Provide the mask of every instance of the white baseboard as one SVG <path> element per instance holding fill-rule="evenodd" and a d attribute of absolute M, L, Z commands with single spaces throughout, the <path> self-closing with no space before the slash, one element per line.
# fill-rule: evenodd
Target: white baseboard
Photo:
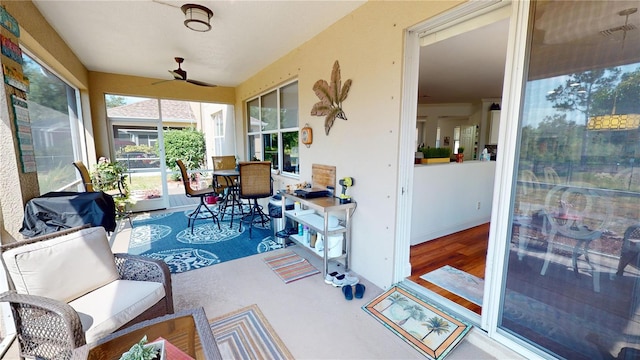
<path fill-rule="evenodd" d="M 417 234 L 412 234 L 411 239 L 411 245 L 415 245 L 438 238 L 444 236 L 486 223 L 490 221 L 490 217 L 487 218 L 477 219 L 455 224 L 429 232 L 425 233 Z"/>

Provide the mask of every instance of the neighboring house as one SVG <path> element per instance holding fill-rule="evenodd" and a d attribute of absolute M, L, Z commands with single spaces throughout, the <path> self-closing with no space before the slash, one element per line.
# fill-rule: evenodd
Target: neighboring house
<path fill-rule="evenodd" d="M 195 116 L 189 103 L 185 101 L 166 100 L 162 100 L 161 106 L 163 126 L 177 128 L 194 127 L 200 123 Z M 158 101 L 155 99 L 148 99 L 107 109 L 107 117 L 113 119 L 153 119 L 159 117 L 158 110 Z M 137 128 L 133 126 L 127 130 L 120 130 L 121 137 L 114 140 L 116 153 L 122 150 L 126 145 L 143 145 L 152 146 L 151 141 L 155 142 L 157 139 L 157 132 Z M 144 138 L 144 142 L 140 142 L 140 138 Z M 128 138 L 122 138 L 125 134 Z"/>

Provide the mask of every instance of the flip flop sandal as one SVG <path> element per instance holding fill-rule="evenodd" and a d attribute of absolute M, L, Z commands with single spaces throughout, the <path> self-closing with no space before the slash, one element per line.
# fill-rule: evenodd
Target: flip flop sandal
<path fill-rule="evenodd" d="M 366 288 L 363 284 L 356 284 L 355 287 L 355 297 L 359 299 L 363 298 L 364 293 Z"/>
<path fill-rule="evenodd" d="M 343 286 L 342 289 L 342 291 L 344 295 L 346 300 L 351 300 L 353 299 L 352 286 Z"/>

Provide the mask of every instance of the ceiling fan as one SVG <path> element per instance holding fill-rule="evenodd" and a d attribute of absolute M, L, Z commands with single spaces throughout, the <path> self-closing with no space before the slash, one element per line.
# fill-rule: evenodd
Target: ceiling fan
<path fill-rule="evenodd" d="M 182 69 L 180 65 L 184 62 L 184 58 L 178 57 L 174 57 L 175 60 L 178 64 L 178 69 L 173 70 L 169 70 L 169 73 L 173 75 L 174 79 L 173 80 L 185 81 L 192 84 L 200 86 L 211 87 L 215 87 L 218 85 L 211 84 L 204 82 L 196 80 L 190 79 L 187 76 L 187 71 Z M 160 81 L 163 82 L 165 81 Z M 158 83 L 153 83 L 156 84 Z"/>

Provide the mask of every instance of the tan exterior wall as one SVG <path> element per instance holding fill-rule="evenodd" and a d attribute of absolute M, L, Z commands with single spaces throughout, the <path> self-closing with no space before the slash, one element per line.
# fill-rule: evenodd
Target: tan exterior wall
<path fill-rule="evenodd" d="M 352 269 L 381 287 L 388 287 L 392 283 L 394 261 L 399 145 L 399 137 L 405 30 L 460 3 L 440 1 L 370 1 L 325 30 L 320 34 L 253 76 L 237 88 L 236 117 L 246 118 L 244 101 L 290 79 L 297 78 L 299 83 L 300 127 L 309 122 L 314 134 L 311 147 L 300 147 L 300 181 L 311 181 L 311 164 L 336 165 L 338 179 L 348 176 L 354 177 L 356 184 L 347 191 L 359 203 L 353 219 Z M 352 78 L 353 84 L 343 107 L 348 121 L 337 119 L 327 136 L 324 131 L 324 117 L 309 116 L 313 104 L 319 100 L 311 88 L 319 78 L 329 81 L 334 60 L 340 62 L 342 81 Z M 246 131 L 246 121 L 242 121 L 242 130 Z"/>

